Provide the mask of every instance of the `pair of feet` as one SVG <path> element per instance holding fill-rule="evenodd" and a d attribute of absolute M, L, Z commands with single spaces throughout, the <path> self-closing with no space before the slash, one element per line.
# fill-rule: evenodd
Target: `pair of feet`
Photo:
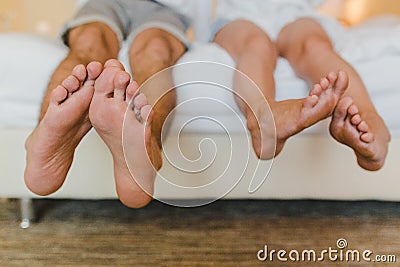
<path fill-rule="evenodd" d="M 301 99 L 270 103 L 276 127 L 276 133 L 271 133 L 270 120 L 265 114 L 264 108 L 254 109 L 255 115 L 249 116 L 249 128 L 252 134 L 254 149 L 259 157 L 265 159 L 278 155 L 282 150 L 287 139 L 322 120 L 331 117 L 330 132 L 333 138 L 339 142 L 352 148 L 356 155 L 358 163 L 362 168 L 372 171 L 378 170 L 383 167 L 388 151 L 388 145 L 390 141 L 390 135 L 386 126 L 376 111 L 366 112 L 362 113 L 358 107 L 350 96 L 344 96 L 349 84 L 349 78 L 346 72 L 340 71 L 338 73 L 332 72 L 318 83 L 313 86 L 307 98 Z M 272 144 L 276 142 L 276 149 L 272 150 L 267 144 Z M 255 118 L 260 122 L 260 128 Z"/>
<path fill-rule="evenodd" d="M 87 67 L 79 65 L 74 68 L 70 76 L 65 79 L 59 86 L 52 91 L 50 102 L 47 111 L 37 127 L 26 141 L 27 159 L 27 164 L 25 172 L 25 181 L 30 190 L 40 195 L 48 195 L 58 190 L 62 185 L 71 166 L 76 148 L 82 139 L 93 126 L 110 150 L 114 161 L 114 172 L 117 191 L 119 197 L 124 204 L 131 207 L 143 207 L 150 201 L 153 188 L 155 173 L 152 163 L 147 154 L 147 150 L 155 148 L 147 145 L 151 143 L 150 128 L 152 116 L 151 107 L 147 102 L 146 96 L 138 92 L 139 85 L 135 82 L 130 83 L 131 76 L 124 69 L 120 62 L 116 60 L 110 60 L 103 66 L 97 62 L 90 63 Z M 161 159 L 160 150 L 156 148 L 151 154 L 157 157 L 157 162 Z M 140 178 L 140 186 L 130 173 L 134 169 L 135 178 Z M 125 141 L 123 147 L 122 134 L 130 136 Z M 125 154 L 129 159 L 129 167 L 125 160 Z"/>

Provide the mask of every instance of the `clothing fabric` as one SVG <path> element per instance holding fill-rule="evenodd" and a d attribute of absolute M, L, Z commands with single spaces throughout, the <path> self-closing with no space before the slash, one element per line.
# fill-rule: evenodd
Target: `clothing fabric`
<path fill-rule="evenodd" d="M 313 19 L 320 24 L 334 43 L 336 38 L 344 29 L 340 23 L 335 19 L 318 13 L 316 9 L 326 1 L 322 0 L 238 0 L 218 0 L 216 20 L 213 27 L 211 37 L 213 39 L 216 33 L 220 30 L 227 24 L 235 20 L 242 19 L 247 20 L 255 24 L 259 27 L 274 41 L 276 41 L 282 29 L 287 25 L 301 18 L 309 18 Z"/>
<path fill-rule="evenodd" d="M 95 22 L 102 22 L 111 28 L 116 34 L 121 46 L 124 40 L 128 43 L 132 43 L 136 36 L 141 32 L 150 28 L 156 28 L 164 30 L 173 35 L 181 41 L 187 46 L 189 45 L 186 35 L 187 28 L 189 27 L 189 19 L 185 16 L 175 11 L 161 2 L 149 0 L 91 0 L 84 4 L 73 19 L 65 25 L 61 33 L 64 42 L 68 47 L 68 33 L 73 28 L 85 24 Z"/>

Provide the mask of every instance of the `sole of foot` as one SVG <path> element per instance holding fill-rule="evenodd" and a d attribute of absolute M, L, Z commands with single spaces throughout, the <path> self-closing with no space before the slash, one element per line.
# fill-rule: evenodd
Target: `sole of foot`
<path fill-rule="evenodd" d="M 89 118 L 89 108 L 94 92 L 94 87 L 95 81 L 102 71 L 102 65 L 97 62 L 92 62 L 86 67 L 82 65 L 76 66 L 69 77 L 68 77 L 58 86 L 51 92 L 50 101 L 46 112 L 36 128 L 28 138 L 25 145 L 27 153 L 27 163 L 25 171 L 25 181 L 28 188 L 33 192 L 39 195 L 48 195 L 55 192 L 62 186 L 73 161 L 74 153 L 76 148 L 82 139 L 92 127 Z"/>
<path fill-rule="evenodd" d="M 155 174 L 155 169 L 149 156 L 156 154 L 161 159 L 161 150 L 147 152 L 152 149 L 151 142 L 151 130 L 152 114 L 151 107 L 148 103 L 145 95 L 138 92 L 139 87 L 136 82 L 130 83 L 130 76 L 124 69 L 121 63 L 116 60 L 109 60 L 105 65 L 104 71 L 96 81 L 95 86 L 95 91 L 92 102 L 90 107 L 89 116 L 94 128 L 110 150 L 113 157 L 114 165 L 114 171 L 117 193 L 122 203 L 131 208 L 140 208 L 147 205 L 152 199 Z"/>
<path fill-rule="evenodd" d="M 359 109 L 351 97 L 343 97 L 338 104 L 333 115 L 330 127 L 330 132 L 334 139 L 343 144 L 353 149 L 356 155 L 358 163 L 364 169 L 371 171 L 377 171 L 383 167 L 388 151 L 388 145 L 391 138 L 388 130 L 383 121 L 377 113 L 373 112 L 368 115 L 361 114 Z"/>

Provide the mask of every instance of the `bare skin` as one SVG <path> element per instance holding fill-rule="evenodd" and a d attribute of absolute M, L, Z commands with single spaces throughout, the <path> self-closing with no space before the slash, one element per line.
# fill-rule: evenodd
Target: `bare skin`
<path fill-rule="evenodd" d="M 27 159 L 27 164 L 25 172 L 25 181 L 30 190 L 40 195 L 47 195 L 53 193 L 61 187 L 71 166 L 73 159 L 76 147 L 92 126 L 89 120 L 89 107 L 93 96 L 95 79 L 99 76 L 102 70 L 102 65 L 96 61 L 87 66 L 79 65 L 74 68 L 70 76 L 65 79 L 62 83 L 53 90 L 50 96 L 47 111 L 43 117 L 39 124 L 26 141 Z"/>
<path fill-rule="evenodd" d="M 96 81 L 94 94 L 89 113 L 90 120 L 99 135 L 107 145 L 113 157 L 114 165 L 114 174 L 117 186 L 117 191 L 118 195 L 129 195 L 121 198 L 121 201 L 127 201 L 131 207 L 141 207 L 147 204 L 151 199 L 155 175 L 155 170 L 146 152 L 151 150 L 150 140 L 151 134 L 151 116 L 147 119 L 150 114 L 151 108 L 143 94 L 138 95 L 135 99 L 134 104 L 134 108 L 140 115 L 144 122 L 147 118 L 146 124 L 138 121 L 132 108 L 128 110 L 129 103 L 131 102 L 139 87 L 136 82 L 129 84 L 130 79 L 130 75 L 124 71 L 123 66 L 116 60 L 109 60 L 105 65 L 104 71 Z M 125 125 L 124 134 L 128 140 L 124 143 L 127 155 L 127 160 L 131 160 L 127 166 L 122 139 L 124 125 Z M 150 155 L 157 154 L 160 161 L 161 155 L 160 149 L 157 149 Z M 136 177 L 132 177 L 128 166 L 130 167 Z M 126 116 L 124 121 L 125 112 Z"/>
<path fill-rule="evenodd" d="M 253 148 L 260 159 L 269 159 L 279 154 L 282 150 L 287 139 L 322 120 L 331 116 L 337 103 L 347 89 L 348 83 L 348 75 L 344 72 L 331 72 L 311 89 L 309 97 L 302 99 L 296 99 L 281 101 L 275 101 L 275 84 L 273 75 L 276 65 L 277 51 L 275 46 L 265 33 L 255 25 L 247 21 L 235 21 L 224 27 L 216 36 L 214 41 L 229 52 L 237 63 L 237 68 L 242 72 L 248 75 L 258 86 L 264 99 L 260 100 L 259 92 L 250 91 L 247 87 L 240 84 L 241 80 L 237 78 L 234 89 L 247 103 L 237 99 L 238 104 L 247 119 L 247 125 L 252 137 Z M 271 109 L 276 128 L 276 135 L 272 131 L 272 118 L 265 109 L 264 101 L 267 101 Z M 271 145 L 276 143 L 276 149 Z"/>
<path fill-rule="evenodd" d="M 287 25 L 280 33 L 275 43 L 257 26 L 248 21 L 242 20 L 235 21 L 228 24 L 216 34 L 214 41 L 226 50 L 235 61 L 239 70 L 251 78 L 259 87 L 265 99 L 270 105 L 276 125 L 276 136 L 270 132 L 271 118 L 259 102 L 260 96 L 238 84 L 234 88 L 248 103 L 237 100 L 239 106 L 246 117 L 248 126 L 252 136 L 254 149 L 257 155 L 262 159 L 274 157 L 270 146 L 276 141 L 277 145 L 275 156 L 280 153 L 287 139 L 320 120 L 329 117 L 336 109 L 330 128 L 333 137 L 343 144 L 351 147 L 355 152 L 360 166 L 365 169 L 374 171 L 383 167 L 388 150 L 388 145 L 390 141 L 390 134 L 384 122 L 375 109 L 369 97 L 365 86 L 356 71 L 335 52 L 329 38 L 319 24 L 311 19 L 304 18 Z M 312 96 L 321 89 L 312 88 L 309 98 L 305 99 L 276 102 L 274 75 L 278 55 L 287 59 L 299 77 L 312 84 L 317 84 L 321 77 L 340 76 L 336 84 L 331 82 L 329 86 L 337 90 L 322 90 L 322 95 L 317 102 L 326 104 L 318 104 L 313 108 L 316 97 Z M 343 117 L 343 108 L 335 108 L 336 104 L 341 103 L 340 97 L 351 96 L 359 114 L 356 118 L 363 121 L 359 130 L 365 130 L 366 124 L 369 128 L 359 137 L 353 133 L 353 129 L 338 122 L 338 117 Z M 326 82 L 319 82 L 321 88 L 325 88 Z M 343 70 L 338 72 L 331 70 Z"/>
<path fill-rule="evenodd" d="M 361 115 L 358 106 L 356 105 L 351 97 L 343 97 L 338 104 L 335 110 L 330 126 L 330 133 L 337 141 L 354 149 L 357 159 L 359 165 L 364 168 L 372 171 L 380 169 L 384 162 L 381 161 L 386 157 L 388 148 L 387 147 L 389 140 L 386 140 L 383 144 L 379 144 L 380 140 L 376 138 L 376 135 L 367 122 Z M 378 121 L 375 125 L 379 123 Z"/>
<path fill-rule="evenodd" d="M 47 195 L 53 193 L 59 189 L 63 183 L 72 163 L 74 149 L 91 127 L 88 113 L 93 94 L 94 79 L 98 77 L 102 71 L 102 66 L 108 59 L 117 57 L 120 44 L 115 33 L 105 24 L 97 22 L 76 26 L 69 32 L 68 43 L 70 50 L 67 57 L 61 62 L 52 76 L 42 104 L 39 125 L 27 141 L 27 164 L 25 174 L 25 181 L 31 191 L 40 195 Z M 136 80 L 141 84 L 155 73 L 174 64 L 185 51 L 185 46 L 180 40 L 165 31 L 155 28 L 150 28 L 139 33 L 133 42 L 129 53 L 131 68 Z M 141 113 L 150 112 L 147 103 L 148 97 L 154 106 L 154 123 L 147 123 L 153 127 L 148 132 L 150 141 L 146 142 L 155 169 L 159 169 L 162 163 L 160 154 L 161 144 L 161 128 L 166 117 L 175 104 L 175 93 L 169 94 L 160 101 L 154 103 L 163 92 L 159 92 L 163 86 L 170 89 L 169 81 L 158 81 L 162 86 L 154 86 L 146 95 L 140 94 L 135 98 L 135 107 L 141 107 Z M 101 114 L 107 114 L 107 111 L 115 110 L 108 115 L 118 121 L 122 109 L 126 110 L 126 104 L 120 101 L 123 95 L 126 102 L 138 87 L 136 83 L 126 86 L 130 78 L 118 67 L 114 72 L 107 68 L 107 72 L 102 75 L 103 86 L 98 86 L 95 103 L 105 101 L 104 111 L 101 111 L 99 105 L 93 104 L 92 110 L 97 108 Z M 123 203 L 128 206 L 135 208 L 144 206 L 150 202 L 151 197 L 144 194 L 133 181 L 127 166 L 122 164 L 121 153 L 117 153 L 118 149 L 112 145 L 96 116 L 92 116 L 99 131 L 107 142 L 115 157 L 117 193 Z M 87 94 L 80 93 L 64 96 L 63 90 L 76 91 L 76 80 L 73 85 L 66 84 L 64 80 L 78 64 L 101 66 L 94 75 L 93 67 L 88 67 L 90 90 L 81 90 Z M 121 141 L 121 127 L 118 123 L 116 129 L 104 128 L 110 131 L 109 136 L 117 136 L 117 141 Z M 109 84 L 118 86 L 113 97 L 104 97 L 104 91 L 111 90 Z M 81 84 L 85 78 L 80 71 L 76 74 L 74 69 L 74 74 Z M 133 129 L 126 127 L 127 131 L 141 129 L 137 121 L 132 124 Z M 59 134 L 48 137 L 48 131 L 54 133 L 56 127 L 61 128 Z M 69 102 L 73 103 L 78 102 L 83 104 L 78 107 L 67 108 Z M 143 154 L 147 154 L 142 144 L 134 144 Z M 147 192 L 152 192 L 153 180 L 149 179 Z M 61 84 L 65 90 L 57 89 L 57 93 L 53 95 L 53 88 Z M 113 78 L 117 79 L 114 84 L 105 82 Z M 154 175 L 138 175 L 146 178 Z M 55 108 L 53 103 L 58 103 L 59 107 Z M 76 117 L 70 114 L 79 113 Z M 67 78 L 67 82 L 71 82 L 71 78 Z M 62 119 L 68 117 L 68 122 Z M 90 63 L 96 61 L 102 63 Z M 82 66 L 76 68 L 82 69 Z M 143 140 L 139 138 L 134 140 Z"/>
<path fill-rule="evenodd" d="M 47 195 L 55 192 L 61 187 L 72 163 L 74 151 L 79 142 L 91 127 L 88 114 L 90 104 L 94 91 L 94 81 L 102 71 L 102 64 L 110 57 L 116 57 L 118 53 L 118 41 L 116 36 L 108 26 L 100 23 L 90 23 L 72 29 L 69 34 L 69 42 L 70 50 L 67 56 L 59 65 L 51 77 L 42 103 L 38 126 L 26 141 L 27 160 L 24 178 L 27 186 L 32 192 L 41 195 Z M 88 90 L 79 90 L 87 75 L 88 79 L 82 89 L 89 87 Z M 97 61 L 101 63 L 90 63 Z M 84 66 L 88 66 L 86 71 Z M 59 133 L 54 136 L 54 132 Z M 68 94 L 64 93 L 67 89 Z"/>
<path fill-rule="evenodd" d="M 248 120 L 254 121 L 253 125 L 248 123 L 252 138 L 254 147 L 259 155 L 263 158 L 270 158 L 279 154 L 282 150 L 286 141 L 291 137 L 308 128 L 322 120 L 328 118 L 332 115 L 337 104 L 347 89 L 348 83 L 348 75 L 344 72 L 335 73 L 333 72 L 324 78 L 311 89 L 307 98 L 274 102 L 269 103 L 272 111 L 276 127 L 276 149 L 274 154 L 270 147 L 263 145 L 271 143 L 275 140 L 268 140 L 267 138 L 274 135 L 270 134 L 271 129 L 269 121 L 265 121 L 264 118 L 268 120 L 268 116 L 264 116 L 266 110 L 262 109 L 257 110 L 256 105 L 256 115 L 258 122 L 254 120 L 253 114 L 248 114 Z M 262 151 L 257 151 L 260 147 Z M 262 143 L 261 137 L 264 138 Z"/>
<path fill-rule="evenodd" d="M 375 171 L 381 169 L 384 165 L 388 150 L 389 143 L 391 139 L 389 131 L 384 122 L 376 110 L 369 96 L 366 88 L 361 78 L 352 66 L 342 59 L 335 51 L 332 43 L 327 35 L 319 24 L 311 19 L 305 18 L 296 21 L 286 26 L 281 32 L 277 42 L 281 56 L 286 57 L 298 75 L 310 83 L 333 69 L 343 69 L 349 76 L 349 87 L 345 95 L 353 99 L 353 107 L 357 108 L 359 114 L 359 118 L 363 121 L 359 130 L 363 131 L 368 125 L 368 131 L 361 135 L 361 139 L 354 135 L 352 130 L 344 124 L 338 123 L 336 118 L 343 116 L 337 115 L 333 117 L 330 129 L 333 137 L 341 143 L 352 148 L 355 152 L 359 165 L 366 170 Z M 341 105 L 336 110 L 340 115 L 344 113 Z M 367 141 L 368 145 L 364 142 Z"/>

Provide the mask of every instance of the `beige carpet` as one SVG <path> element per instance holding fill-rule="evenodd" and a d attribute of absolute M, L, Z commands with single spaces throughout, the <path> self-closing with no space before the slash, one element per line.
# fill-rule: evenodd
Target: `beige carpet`
<path fill-rule="evenodd" d="M 359 202 L 354 203 L 301 201 L 291 202 L 269 201 L 220 201 L 202 208 L 190 209 L 174 208 L 155 202 L 143 210 L 129 210 L 116 201 L 41 201 L 36 204 L 41 219 L 28 230 L 19 229 L 17 201 L 0 202 L 0 266 L 21 265 L 30 266 L 89 265 L 168 266 L 358 266 L 399 266 L 400 256 L 400 203 Z M 296 262 L 280 263 L 276 258 L 272 261 L 261 262 L 257 260 L 256 253 L 266 245 L 271 249 L 299 250 L 313 249 L 318 252 L 330 247 L 337 248 L 336 241 L 340 238 L 345 238 L 348 243 L 348 249 L 371 250 L 376 254 L 397 255 L 397 263 L 378 264 L 366 263 L 331 262 L 327 258 L 322 262 Z"/>

